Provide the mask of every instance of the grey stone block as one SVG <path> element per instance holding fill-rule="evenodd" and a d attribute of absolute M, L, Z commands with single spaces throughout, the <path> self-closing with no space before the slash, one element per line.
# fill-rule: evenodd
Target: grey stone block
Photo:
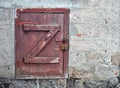
<path fill-rule="evenodd" d="M 116 88 L 120 88 L 120 82 L 116 87 Z"/>
<path fill-rule="evenodd" d="M 108 79 L 109 85 L 112 85 L 114 87 L 119 84 L 119 79 L 115 77 L 111 78 Z"/>
<path fill-rule="evenodd" d="M 85 88 L 107 88 L 108 82 L 106 81 L 85 81 L 83 84 Z"/>
<path fill-rule="evenodd" d="M 37 88 L 35 80 L 28 80 L 30 81 L 24 80 L 15 80 L 11 81 L 11 83 L 9 87 L 10 88 Z"/>
<path fill-rule="evenodd" d="M 9 25 L 13 22 L 11 22 L 13 18 L 13 10 L 10 8 L 0 8 L 0 26 L 7 25 Z"/>

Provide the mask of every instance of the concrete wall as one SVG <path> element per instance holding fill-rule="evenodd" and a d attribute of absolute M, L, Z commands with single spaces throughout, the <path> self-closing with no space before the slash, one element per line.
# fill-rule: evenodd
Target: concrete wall
<path fill-rule="evenodd" d="M 71 76 L 87 78 L 100 79 L 108 79 L 106 78 L 117 76 L 119 72 L 118 67 L 118 66 L 120 63 L 120 8 L 120 0 L 80 0 L 79 7 L 80 8 L 77 8 L 71 9 L 70 20 L 70 29 L 71 33 L 70 40 L 71 38 L 70 45 L 70 60 Z"/>
<path fill-rule="evenodd" d="M 69 26 L 70 34 L 69 39 L 70 37 L 70 46 L 69 67 L 69 71 L 70 77 L 77 78 L 81 78 L 84 80 L 88 79 L 97 80 L 104 80 L 109 78 L 118 76 L 119 74 L 119 70 L 118 65 L 120 65 L 120 0 L 0 0 L 0 77 L 5 77 L 10 79 L 14 79 L 15 75 L 15 66 L 14 45 L 14 20 L 17 8 L 52 8 L 61 7 L 70 8 L 71 12 L 70 13 L 70 21 Z"/>

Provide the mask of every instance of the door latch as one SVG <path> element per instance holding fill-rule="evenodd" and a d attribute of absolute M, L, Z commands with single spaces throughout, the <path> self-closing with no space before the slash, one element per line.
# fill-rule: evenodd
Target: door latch
<path fill-rule="evenodd" d="M 68 50 L 69 48 L 68 41 L 69 43 L 68 39 L 63 39 L 61 46 L 60 44 L 60 49 L 64 51 Z"/>

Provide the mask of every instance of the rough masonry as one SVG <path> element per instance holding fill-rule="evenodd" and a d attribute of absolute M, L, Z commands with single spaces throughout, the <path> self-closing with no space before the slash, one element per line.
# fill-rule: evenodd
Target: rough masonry
<path fill-rule="evenodd" d="M 83 88 L 83 83 L 87 80 L 106 80 L 113 77 L 115 78 L 119 76 L 120 72 L 119 70 L 120 60 L 120 0 L 0 0 L 0 77 L 14 80 L 15 78 L 15 65 L 14 44 L 14 21 L 16 13 L 16 9 L 19 8 L 59 8 L 57 7 L 64 8 L 70 8 L 71 11 L 70 14 L 69 30 L 70 36 L 69 35 L 70 43 L 69 68 L 69 72 L 70 78 L 76 78 L 78 79 L 75 83 L 76 88 Z M 62 80 L 62 82 L 58 82 L 54 80 L 45 80 L 37 81 L 39 83 L 37 84 L 36 84 L 36 80 L 27 80 L 19 81 L 17 82 L 22 84 L 19 84 L 25 87 L 19 87 L 21 88 L 28 88 L 24 85 L 29 85 L 31 81 L 33 82 L 34 88 L 64 88 L 66 87 L 66 80 Z M 43 82 L 44 81 L 45 82 L 54 84 L 54 87 L 51 84 L 46 87 L 42 84 L 43 85 L 38 85 L 38 84 Z M 58 85 L 61 87 L 56 87 Z M 60 85 L 64 85 L 65 86 L 60 86 Z M 18 81 L 13 82 L 15 83 Z"/>

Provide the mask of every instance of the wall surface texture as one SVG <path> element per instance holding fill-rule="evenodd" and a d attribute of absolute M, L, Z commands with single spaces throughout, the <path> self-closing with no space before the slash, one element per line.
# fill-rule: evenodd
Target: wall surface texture
<path fill-rule="evenodd" d="M 15 54 L 14 47 L 14 20 L 16 16 L 16 9 L 19 8 L 63 8 L 70 8 L 70 12 L 69 31 L 70 46 L 69 53 L 70 53 L 69 58 L 69 76 L 72 78 L 80 78 L 82 79 L 77 82 L 77 87 L 75 88 L 82 88 L 82 87 L 81 83 L 85 80 L 105 80 L 112 77 L 116 77 L 119 76 L 120 70 L 119 72 L 120 58 L 120 0 L 0 0 L 0 77 L 4 78 L 13 79 L 15 78 L 15 57 L 14 52 Z M 63 86 L 57 87 L 50 87 L 52 88 L 65 88 L 66 84 L 62 81 L 52 81 L 48 81 L 51 82 L 56 85 L 62 83 L 63 83 L 64 87 Z M 41 88 L 50 88 L 48 87 L 40 87 Z M 46 82 L 47 81 L 41 80 L 42 81 Z M 39 88 L 39 87 L 35 87 L 35 88 Z"/>

